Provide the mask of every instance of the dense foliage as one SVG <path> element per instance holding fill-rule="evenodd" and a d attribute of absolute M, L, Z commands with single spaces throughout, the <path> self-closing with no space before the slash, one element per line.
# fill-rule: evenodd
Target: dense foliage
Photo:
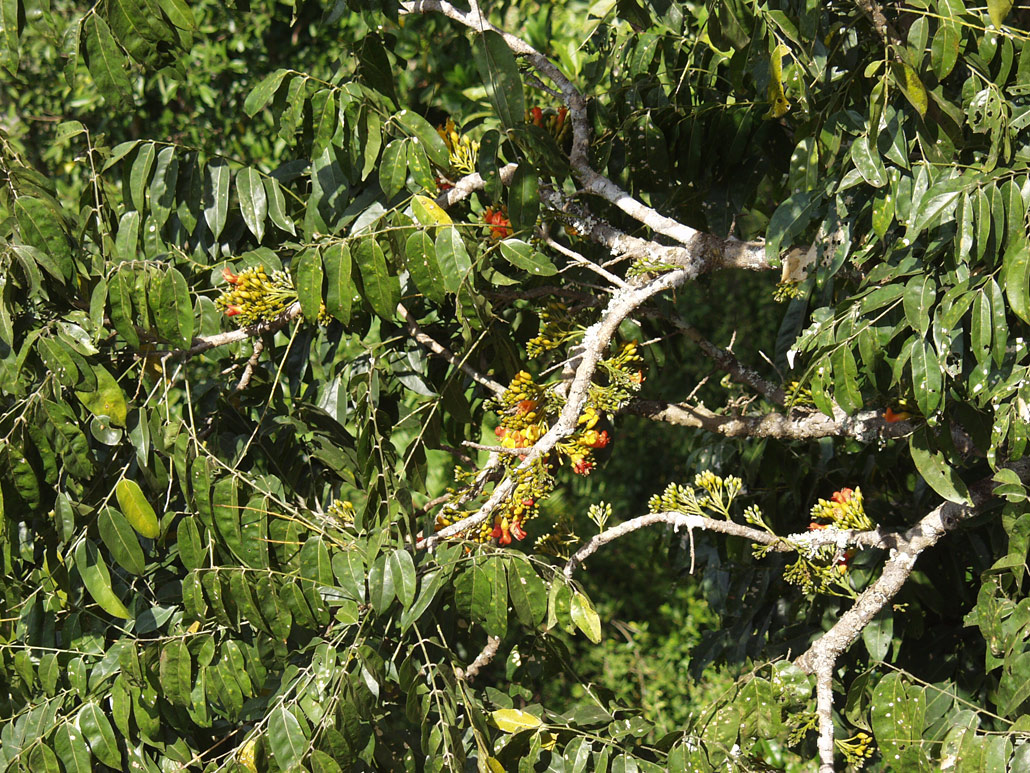
<path fill-rule="evenodd" d="M 1003 0 L 827 3 L 800 0 L 513 2 L 454 6 L 442 0 L 267 4 L 172 0 L 0 0 L 0 738 L 0 770 L 696 770 L 733 769 L 1020 770 L 1030 766 L 1030 605 L 1026 592 L 1030 297 L 1030 14 Z"/>

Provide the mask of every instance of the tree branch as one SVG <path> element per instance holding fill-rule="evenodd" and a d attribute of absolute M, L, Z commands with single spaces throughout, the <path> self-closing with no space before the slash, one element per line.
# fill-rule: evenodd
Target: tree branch
<path fill-rule="evenodd" d="M 262 335 L 268 332 L 276 332 L 301 315 L 301 305 L 297 302 L 289 307 L 279 318 L 271 322 L 262 322 L 258 324 L 219 334 L 194 338 L 190 348 L 176 350 L 166 353 L 162 358 L 173 359 L 187 359 L 210 349 L 215 348 Z"/>
<path fill-rule="evenodd" d="M 701 429 L 728 437 L 771 438 L 789 440 L 810 440 L 825 437 L 851 437 L 867 442 L 882 438 L 901 438 L 911 433 L 914 428 L 910 421 L 887 422 L 882 411 L 862 411 L 850 417 L 838 410 L 833 418 L 821 413 L 769 413 L 757 416 L 730 416 L 717 414 L 701 406 L 660 401 L 633 400 L 621 411 L 676 425 Z"/>

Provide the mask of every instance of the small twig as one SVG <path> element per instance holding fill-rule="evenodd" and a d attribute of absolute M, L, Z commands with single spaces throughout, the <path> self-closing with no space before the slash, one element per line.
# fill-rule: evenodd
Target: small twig
<path fill-rule="evenodd" d="M 269 322 L 262 322 L 258 324 L 219 334 L 194 338 L 191 347 L 172 351 L 163 355 L 162 359 L 187 359 L 210 349 L 259 336 L 265 333 L 278 331 L 302 314 L 299 302 L 293 304 L 276 320 Z"/>
<path fill-rule="evenodd" d="M 546 240 L 546 244 L 569 259 L 575 264 L 582 266 L 604 278 L 617 287 L 623 288 L 629 286 L 624 280 L 592 262 L 577 252 L 568 248 L 556 241 L 549 236 Z"/>
<path fill-rule="evenodd" d="M 520 456 L 524 456 L 530 453 L 531 448 L 510 448 L 502 446 L 486 445 L 467 440 L 464 440 L 461 445 L 478 450 L 501 454 Z"/>
<path fill-rule="evenodd" d="M 446 360 L 461 370 L 478 383 L 499 395 L 504 393 L 506 387 L 482 374 L 467 363 L 467 356 L 460 359 L 449 350 L 423 331 L 403 304 L 398 304 L 397 313 L 406 323 L 413 338 L 432 353 Z"/>
<path fill-rule="evenodd" d="M 240 379 L 232 392 L 237 393 L 245 389 L 249 384 L 261 354 L 263 352 L 264 342 L 259 338 L 254 341 L 252 356 L 248 360 Z"/>

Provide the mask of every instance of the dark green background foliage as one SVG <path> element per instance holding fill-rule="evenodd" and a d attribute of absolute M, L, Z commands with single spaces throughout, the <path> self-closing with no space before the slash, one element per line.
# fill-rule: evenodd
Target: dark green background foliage
<path fill-rule="evenodd" d="M 260 770 L 815 770 L 815 733 L 798 726 L 814 709 L 813 680 L 790 662 L 851 606 L 851 599 L 808 595 L 783 580 L 785 558 L 756 559 L 742 539 L 646 530 L 602 549 L 570 580 L 533 542 L 563 520 L 585 541 L 597 531 L 586 510 L 599 500 L 613 504 L 613 523 L 646 513 L 648 497 L 703 470 L 737 476 L 778 534 L 804 532 L 815 500 L 860 485 L 875 524 L 903 530 L 944 500 L 964 501 L 968 485 L 996 474 L 1002 496 L 920 558 L 908 583 L 841 659 L 834 674 L 837 739 L 867 731 L 876 739 L 872 770 L 929 770 L 956 759 L 969 770 L 1026 769 L 1030 673 L 1026 490 L 1007 464 L 1025 455 L 1030 414 L 1030 242 L 1030 15 L 1001 1 L 930 0 L 886 8 L 886 29 L 856 4 L 807 1 L 487 3 L 490 20 L 546 53 L 588 98 L 591 165 L 644 203 L 705 233 L 766 241 L 769 260 L 816 243 L 816 261 L 785 303 L 774 301 L 775 275 L 715 272 L 658 299 L 620 337 L 640 341 L 647 368 L 642 398 L 702 401 L 715 412 L 760 414 L 778 408 L 728 379 L 669 320 L 679 317 L 779 385 L 799 381 L 824 413 L 907 407 L 915 430 L 908 441 L 734 439 L 627 415 L 612 417 L 613 454 L 586 480 L 564 469 L 525 542 L 507 547 L 455 542 L 420 550 L 467 441 L 494 442 L 486 390 L 416 342 L 396 310 L 400 301 L 431 337 L 504 385 L 523 368 L 539 375 L 568 352 L 530 361 L 525 352 L 546 302 L 598 280 L 525 230 L 526 246 L 500 248 L 482 223 L 488 205 L 600 263 L 612 257 L 539 203 L 539 185 L 574 194 L 567 144 L 522 121 L 525 107 L 560 108 L 526 60 L 496 57 L 500 38 L 480 37 L 438 13 L 406 15 L 395 2 L 189 3 L 184 0 L 0 0 L 0 771 L 243 769 L 245 747 Z M 293 275 L 305 319 L 187 357 L 190 343 L 234 328 L 214 303 L 226 286 L 222 270 L 261 266 Z M 449 156 L 434 128 L 449 119 L 478 141 L 485 188 L 451 208 L 444 225 L 412 197 L 435 196 Z M 847 579 L 859 592 L 878 576 L 885 554 L 871 549 L 854 556 Z M 581 197 L 593 214 L 638 237 L 654 236 L 607 201 Z M 492 635 L 500 638 L 499 655 L 472 680 L 461 675 Z M 581 322 L 595 321 L 604 294 L 588 287 Z M 335 499 L 354 503 L 352 524 L 329 514 Z M 502 186 L 496 169 L 519 163 L 518 185 Z M 322 301 L 332 321 L 314 325 Z M 956 448 L 952 427 L 972 441 Z"/>

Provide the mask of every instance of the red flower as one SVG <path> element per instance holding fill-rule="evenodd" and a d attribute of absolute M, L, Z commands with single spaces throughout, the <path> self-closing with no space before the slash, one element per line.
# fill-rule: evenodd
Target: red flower
<path fill-rule="evenodd" d="M 510 531 L 512 536 L 517 540 L 522 541 L 527 535 L 527 534 L 522 527 L 520 520 L 515 520 L 511 525 Z"/>
<path fill-rule="evenodd" d="M 583 443 L 589 447 L 597 449 L 606 447 L 610 441 L 610 437 L 606 430 L 599 432 L 591 430 L 584 434 Z"/>
<path fill-rule="evenodd" d="M 819 530 L 828 528 L 828 524 L 821 524 L 813 522 L 808 525 L 808 530 L 811 531 Z"/>
<path fill-rule="evenodd" d="M 451 189 L 455 186 L 452 183 L 441 177 L 436 177 L 436 185 L 440 191 L 446 191 Z"/>
<path fill-rule="evenodd" d="M 834 502 L 842 504 L 848 502 L 854 492 L 849 488 L 845 488 L 836 492 L 832 495 L 832 499 Z"/>
<path fill-rule="evenodd" d="M 528 399 L 520 401 L 517 405 L 517 409 L 519 413 L 527 413 L 538 407 L 538 401 Z"/>
<path fill-rule="evenodd" d="M 542 127 L 543 119 L 542 108 L 538 107 L 534 107 L 530 110 L 532 117 L 532 123 L 539 127 Z"/>
<path fill-rule="evenodd" d="M 222 273 L 223 278 L 229 283 L 234 285 L 238 283 L 239 279 L 238 275 L 233 273 L 229 267 L 224 267 Z"/>
<path fill-rule="evenodd" d="M 227 307 L 225 312 L 226 316 L 233 316 L 237 315 L 241 313 L 241 309 L 235 305 Z"/>
<path fill-rule="evenodd" d="M 502 426 L 497 426 L 494 431 L 495 435 L 499 438 L 505 437 L 507 433 L 507 429 Z"/>
<path fill-rule="evenodd" d="M 574 461 L 572 466 L 574 473 L 585 476 L 590 474 L 594 467 L 594 463 L 586 458 L 579 458 Z"/>

